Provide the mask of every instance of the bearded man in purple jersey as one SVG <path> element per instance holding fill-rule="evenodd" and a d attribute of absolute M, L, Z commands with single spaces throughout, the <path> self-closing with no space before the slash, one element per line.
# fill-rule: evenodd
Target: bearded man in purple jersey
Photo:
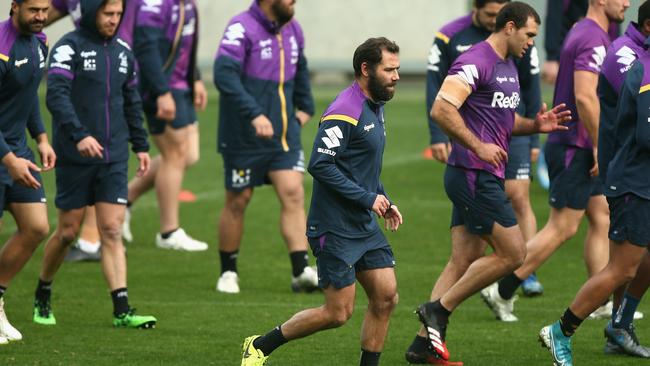
<path fill-rule="evenodd" d="M 504 186 L 505 168 L 511 136 L 568 129 L 561 124 L 570 120 L 571 113 L 562 104 L 547 112 L 544 105 L 533 121 L 515 115 L 520 99 L 519 77 L 512 56 L 520 58 L 533 43 L 533 39 L 537 34 L 540 17 L 533 8 L 523 2 L 512 2 L 503 7 L 497 16 L 495 31 L 485 41 L 478 43 L 459 57 L 452 66 L 439 92 L 431 112 L 432 116 L 454 142 L 445 174 L 445 188 L 453 206 L 451 227 L 452 255 L 465 259 L 466 266 L 457 269 L 456 261 L 450 261 L 443 271 L 434 288 L 432 298 L 437 300 L 421 305 L 416 311 L 427 332 L 429 340 L 419 339 L 428 343 L 430 351 L 423 363 L 445 363 L 450 356 L 445 344 L 445 335 L 449 315 L 466 299 L 519 266 L 525 257 L 526 246 L 511 205 L 505 194 Z M 493 248 L 493 253 L 485 256 L 483 241 Z"/>

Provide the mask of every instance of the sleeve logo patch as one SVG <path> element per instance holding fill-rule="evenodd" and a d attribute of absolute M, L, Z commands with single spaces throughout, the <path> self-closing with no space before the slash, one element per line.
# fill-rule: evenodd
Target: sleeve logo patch
<path fill-rule="evenodd" d="M 58 47 L 55 51 L 54 55 L 52 56 L 55 61 L 49 67 L 54 67 L 61 68 L 67 70 L 71 70 L 71 66 L 65 63 L 72 60 L 72 56 L 76 53 L 69 45 L 63 45 Z"/>
<path fill-rule="evenodd" d="M 460 71 L 456 74 L 459 76 L 464 80 L 470 85 L 475 85 L 475 79 L 478 79 L 479 77 L 478 71 L 476 66 L 472 64 L 468 64 L 470 65 L 463 65 L 462 67 L 462 71 Z"/>
<path fill-rule="evenodd" d="M 439 66 L 437 65 L 441 62 L 440 55 L 441 57 L 441 52 L 437 44 L 434 43 L 430 50 L 428 58 L 428 69 L 432 71 L 437 72 L 439 71 Z"/>
<path fill-rule="evenodd" d="M 224 39 L 222 40 L 222 44 L 226 45 L 241 46 L 241 42 L 240 39 L 244 39 L 245 29 L 241 23 L 234 23 L 228 27 L 224 35 Z"/>
<path fill-rule="evenodd" d="M 591 56 L 593 60 L 592 62 L 589 62 L 589 66 L 593 68 L 595 71 L 599 72 L 601 71 L 601 67 L 604 61 L 606 54 L 606 50 L 605 46 L 600 46 L 592 48 L 594 52 Z"/>
<path fill-rule="evenodd" d="M 328 149 L 330 149 L 341 146 L 340 139 L 343 139 L 343 135 L 341 130 L 340 130 L 339 126 L 335 126 L 324 130 L 328 137 L 322 137 L 322 141 L 324 142 Z"/>
<path fill-rule="evenodd" d="M 531 75 L 535 75 L 540 73 L 540 63 L 538 51 L 536 47 L 534 46 L 533 45 L 531 50 L 530 57 L 530 65 L 531 69 L 530 71 Z"/>
<path fill-rule="evenodd" d="M 163 0 L 143 0 L 143 3 L 140 10 L 144 12 L 149 12 L 158 14 L 162 13 L 160 8 L 163 4 Z"/>
<path fill-rule="evenodd" d="M 619 70 L 621 74 L 626 73 L 630 68 L 633 62 L 637 59 L 637 55 L 632 49 L 627 46 L 624 46 L 616 52 L 616 56 L 618 56 L 617 63 L 623 66 Z"/>

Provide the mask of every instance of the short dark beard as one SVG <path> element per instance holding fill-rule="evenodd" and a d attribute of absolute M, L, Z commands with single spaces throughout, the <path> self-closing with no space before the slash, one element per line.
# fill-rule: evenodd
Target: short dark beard
<path fill-rule="evenodd" d="M 289 8 L 284 8 L 280 1 L 274 1 L 271 6 L 271 10 L 273 13 L 278 23 L 281 25 L 288 23 L 294 17 L 294 12 Z"/>
<path fill-rule="evenodd" d="M 385 84 L 384 86 L 376 75 L 376 72 L 373 70 L 369 72 L 368 79 L 368 91 L 373 101 L 378 102 L 387 102 L 393 98 L 395 90 L 389 90 Z"/>
<path fill-rule="evenodd" d="M 45 23 L 45 22 L 36 21 L 30 22 L 26 22 L 21 19 L 20 14 L 16 14 L 17 18 L 17 22 L 20 32 L 24 34 L 33 34 L 41 32 L 44 27 Z M 40 25 L 40 27 L 37 26 Z"/>

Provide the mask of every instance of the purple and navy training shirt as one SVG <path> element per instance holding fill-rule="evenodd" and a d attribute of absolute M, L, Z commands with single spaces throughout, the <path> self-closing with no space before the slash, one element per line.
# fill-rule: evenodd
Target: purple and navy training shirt
<path fill-rule="evenodd" d="M 520 101 L 520 87 L 517 69 L 512 58 L 502 59 L 487 42 L 482 41 L 458 57 L 450 69 L 448 76 L 459 76 L 471 87 L 472 92 L 461 107 L 459 111 L 468 129 L 483 142 L 495 144 L 504 150 L 508 151 L 517 109 Z M 448 165 L 470 169 L 484 170 L 502 179 L 505 179 L 505 162 L 496 167 L 480 159 L 476 154 L 457 142 L 453 140 L 451 153 L 448 160 Z"/>
<path fill-rule="evenodd" d="M 548 142 L 592 150 L 593 144 L 586 129 L 582 123 L 578 114 L 574 89 L 574 71 L 585 71 L 599 74 L 606 55 L 606 50 L 610 43 L 609 35 L 592 19 L 586 18 L 577 23 L 567 36 L 561 53 L 559 70 L 555 88 L 553 105 L 565 103 L 572 116 L 572 120 L 565 124 L 570 129 L 566 131 L 557 131 L 549 133 Z"/>

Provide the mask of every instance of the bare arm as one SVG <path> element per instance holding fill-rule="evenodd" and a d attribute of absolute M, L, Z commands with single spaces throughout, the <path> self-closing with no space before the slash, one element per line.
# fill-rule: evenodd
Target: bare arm
<path fill-rule="evenodd" d="M 448 136 L 473 152 L 482 160 L 494 166 L 498 166 L 503 162 L 507 161 L 507 153 L 497 145 L 484 143 L 471 131 L 467 127 L 463 119 L 458 110 L 469 96 L 471 92 L 469 85 L 457 76 L 452 75 L 445 78 L 431 110 L 431 116 Z"/>
<path fill-rule="evenodd" d="M 574 74 L 574 92 L 576 99 L 576 104 L 579 117 L 587 131 L 595 149 L 598 145 L 598 133 L 600 110 L 600 105 L 597 93 L 598 74 L 587 71 L 576 71 Z"/>

